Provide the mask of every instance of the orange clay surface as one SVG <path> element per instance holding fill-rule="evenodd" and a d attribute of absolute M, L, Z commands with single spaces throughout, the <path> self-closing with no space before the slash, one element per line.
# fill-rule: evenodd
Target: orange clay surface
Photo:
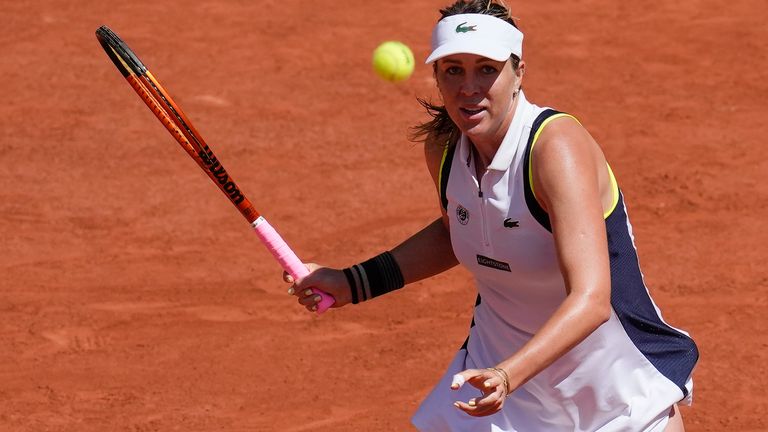
<path fill-rule="evenodd" d="M 365 2 L 277 0 L 218 2 L 43 2 L 4 2 L 0 16 L 0 166 L 0 431 L 410 431 L 409 418 L 465 338 L 475 295 L 470 275 L 459 268 L 373 302 L 316 316 L 308 314 L 287 295 L 281 272 L 240 215 L 163 128 L 112 65 L 93 36 L 98 25 L 107 24 L 129 43 L 185 110 L 243 190 L 304 260 L 345 267 L 393 246 L 438 216 L 438 201 L 422 159 L 422 147 L 407 140 L 408 127 L 425 118 L 414 97 L 437 97 L 430 68 L 419 63 L 411 80 L 397 86 L 378 79 L 370 67 L 371 52 L 382 40 L 402 40 L 423 60 L 441 1 Z M 626 195 L 647 284 L 669 323 L 689 331 L 700 346 L 693 407 L 682 408 L 688 431 L 768 431 L 766 392 L 768 366 L 766 247 L 768 128 L 766 120 L 768 13 L 764 0 L 690 0 L 654 3 L 587 0 L 578 2 L 509 2 L 525 34 L 526 90 L 529 100 L 576 114 L 603 147 Z"/>

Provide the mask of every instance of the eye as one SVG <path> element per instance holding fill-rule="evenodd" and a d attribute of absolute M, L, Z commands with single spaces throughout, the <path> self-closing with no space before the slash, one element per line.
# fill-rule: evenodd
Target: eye
<path fill-rule="evenodd" d="M 489 65 L 483 65 L 481 68 L 481 73 L 489 75 L 496 74 L 498 71 L 496 67 Z"/>
<path fill-rule="evenodd" d="M 456 66 L 449 66 L 444 72 L 448 75 L 458 75 L 462 73 L 463 71 L 462 67 Z"/>

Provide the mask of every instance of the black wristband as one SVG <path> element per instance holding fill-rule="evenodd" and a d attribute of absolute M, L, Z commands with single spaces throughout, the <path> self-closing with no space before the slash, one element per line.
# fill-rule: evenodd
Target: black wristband
<path fill-rule="evenodd" d="M 395 290 L 402 288 L 404 285 L 404 279 L 399 266 L 390 252 L 387 251 L 371 259 L 360 264 L 367 278 L 369 286 L 370 298 L 374 298 Z"/>
<path fill-rule="evenodd" d="M 345 268 L 347 269 L 343 269 L 345 276 L 350 287 L 352 300 L 353 305 L 359 303 L 357 291 L 357 284 L 355 283 L 355 279 L 350 268 Z"/>
<path fill-rule="evenodd" d="M 356 282 L 356 288 L 358 291 L 358 297 L 360 302 L 367 300 L 371 298 L 370 291 L 370 287 L 367 276 L 360 264 L 356 264 L 350 268 L 352 275 Z"/>
<path fill-rule="evenodd" d="M 354 265 L 343 270 L 351 289 L 353 302 L 356 303 L 368 300 L 398 289 L 404 287 L 404 278 L 399 266 L 390 252 L 387 251 L 362 263 Z"/>

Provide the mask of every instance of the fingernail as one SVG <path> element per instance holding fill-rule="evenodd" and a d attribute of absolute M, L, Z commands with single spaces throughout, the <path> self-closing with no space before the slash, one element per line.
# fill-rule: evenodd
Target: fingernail
<path fill-rule="evenodd" d="M 459 388 L 458 384 L 455 383 L 451 385 L 451 388 L 455 390 Z"/>
<path fill-rule="evenodd" d="M 484 381 L 484 386 L 486 387 L 490 387 L 491 385 L 490 381 L 486 381 L 485 383 Z"/>
<path fill-rule="evenodd" d="M 295 291 L 293 287 L 292 287 L 288 289 L 288 293 L 289 295 L 293 295 Z"/>
<path fill-rule="evenodd" d="M 313 305 L 311 309 L 312 311 L 316 311 L 317 310 L 317 306 L 315 305 Z"/>
<path fill-rule="evenodd" d="M 319 303 L 322 299 L 322 297 L 318 295 L 314 297 L 314 301 L 317 303 Z"/>
<path fill-rule="evenodd" d="M 476 404 L 476 400 L 474 399 L 470 399 L 468 403 L 469 406 L 475 406 Z"/>
<path fill-rule="evenodd" d="M 455 407 L 460 409 L 460 406 L 458 402 L 454 402 L 454 404 L 453 404 Z"/>
<path fill-rule="evenodd" d="M 304 295 L 308 296 L 312 294 L 312 290 L 311 289 L 307 289 L 304 293 Z"/>

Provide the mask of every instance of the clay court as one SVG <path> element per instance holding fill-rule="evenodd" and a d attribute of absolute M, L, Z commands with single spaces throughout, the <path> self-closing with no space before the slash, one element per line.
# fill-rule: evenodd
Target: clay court
<path fill-rule="evenodd" d="M 376 2 L 298 1 L 156 2 L 6 2 L 0 15 L 0 87 L 5 100 L 0 107 L 0 347 L 0 431 L 412 431 L 409 418 L 465 338 L 475 296 L 470 274 L 459 268 L 372 302 L 314 317 L 295 304 L 280 276 L 281 270 L 239 214 L 162 127 L 105 56 L 93 33 L 106 23 L 129 43 L 184 109 L 249 198 L 303 259 L 343 268 L 392 247 L 439 216 L 438 200 L 423 161 L 422 146 L 408 141 L 408 128 L 424 118 L 415 96 L 437 97 L 430 68 L 423 65 L 440 1 Z M 690 332 L 702 352 L 695 379 L 694 406 L 682 408 L 688 431 L 767 431 L 765 388 L 768 383 L 768 296 L 766 216 L 768 212 L 766 97 L 768 93 L 768 9 L 763 0 L 648 2 L 581 1 L 559 2 L 507 1 L 526 36 L 526 94 L 531 101 L 575 114 L 602 145 L 626 197 L 646 281 L 667 322 Z M 395 85 L 379 79 L 370 68 L 370 53 L 381 41 L 398 39 L 412 47 L 419 65 L 409 81 Z"/>

